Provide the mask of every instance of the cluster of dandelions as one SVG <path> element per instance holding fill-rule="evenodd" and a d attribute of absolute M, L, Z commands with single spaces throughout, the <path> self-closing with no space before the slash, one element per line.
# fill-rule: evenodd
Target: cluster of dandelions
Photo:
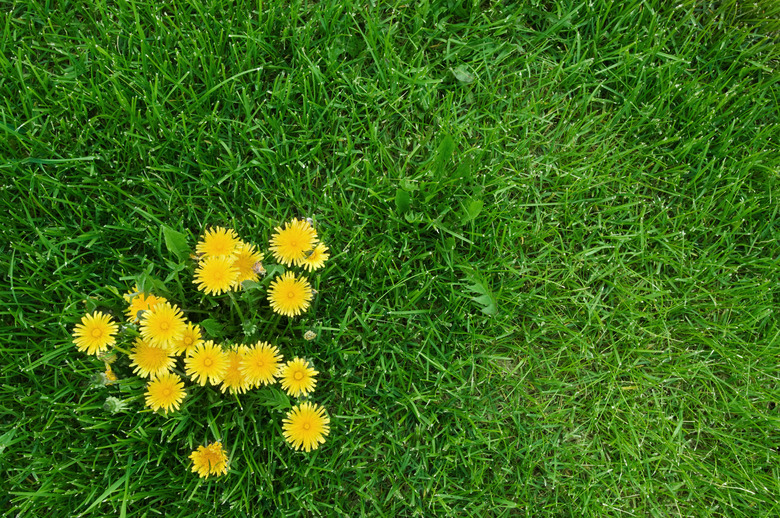
<path fill-rule="evenodd" d="M 137 286 L 124 295 L 128 325 L 122 327 L 133 345 L 129 352 L 117 346 L 116 351 L 127 353 L 133 373 L 148 380 L 144 397 L 145 405 L 153 411 L 177 412 L 187 395 L 185 378 L 202 386 L 209 385 L 219 388 L 222 393 L 243 394 L 252 389 L 266 387 L 278 382 L 289 396 L 307 399 L 315 390 L 317 372 L 307 360 L 297 357 L 286 362 L 278 348 L 265 341 L 246 344 L 219 344 L 206 338 L 200 325 L 187 320 L 182 309 L 162 296 L 142 291 Z M 257 251 L 255 246 L 241 241 L 233 230 L 218 227 L 207 230 L 195 247 L 197 263 L 193 282 L 209 296 L 243 288 L 245 280 L 256 282 L 266 271 L 262 264 L 263 254 Z M 272 254 L 282 265 L 302 267 L 310 272 L 322 267 L 329 256 L 327 247 L 318 240 L 316 232 L 308 221 L 294 220 L 277 229 L 269 244 Z M 111 366 L 117 355 L 108 350 L 116 345 L 119 328 L 110 315 L 97 311 L 84 316 L 73 332 L 73 342 L 80 351 L 100 357 L 106 364 L 104 379 L 110 384 L 118 379 Z M 309 401 L 302 401 L 287 414 L 282 423 L 284 439 L 296 450 L 310 451 L 318 448 L 329 433 L 329 418 L 324 408 Z M 307 310 L 314 293 L 307 279 L 288 270 L 270 283 L 267 297 L 273 310 L 290 318 Z M 193 461 L 192 471 L 203 477 L 226 474 L 229 464 L 227 454 L 219 441 L 196 449 L 189 457 Z"/>

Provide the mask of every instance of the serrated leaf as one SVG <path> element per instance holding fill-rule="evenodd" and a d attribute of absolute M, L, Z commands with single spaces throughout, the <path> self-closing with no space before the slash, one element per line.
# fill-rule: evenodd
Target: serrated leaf
<path fill-rule="evenodd" d="M 406 191 L 402 189 L 397 189 L 395 199 L 396 211 L 400 214 L 405 214 L 410 209 L 411 203 L 411 198 L 410 194 Z"/>
<path fill-rule="evenodd" d="M 268 387 L 256 393 L 256 398 L 259 404 L 278 411 L 282 411 L 290 409 L 292 406 L 288 397 L 287 394 L 273 387 Z"/>
<path fill-rule="evenodd" d="M 182 233 L 178 232 L 167 226 L 163 225 L 162 229 L 166 246 L 169 252 L 173 253 L 180 262 L 186 261 L 190 253 L 190 250 L 188 245 L 186 236 Z"/>
<path fill-rule="evenodd" d="M 466 84 L 471 84 L 474 80 L 474 76 L 467 71 L 465 67 L 461 65 L 450 70 L 454 77 L 459 81 Z"/>
<path fill-rule="evenodd" d="M 483 200 L 479 199 L 470 199 L 464 208 L 464 213 L 461 219 L 461 224 L 465 224 L 475 219 L 480 213 L 482 209 L 484 204 Z"/>
<path fill-rule="evenodd" d="M 472 300 L 482 306 L 481 311 L 486 314 L 493 315 L 498 311 L 496 299 L 492 292 L 485 282 L 477 279 L 472 276 L 470 280 L 475 284 L 465 286 L 468 290 L 479 295 L 475 297 L 471 297 Z"/>

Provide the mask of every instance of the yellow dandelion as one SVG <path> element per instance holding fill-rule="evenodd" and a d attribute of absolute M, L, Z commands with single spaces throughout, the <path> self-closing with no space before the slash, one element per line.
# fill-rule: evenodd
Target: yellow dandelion
<path fill-rule="evenodd" d="M 199 446 L 189 457 L 193 462 L 192 471 L 198 473 L 201 478 L 207 478 L 211 475 L 223 475 L 227 473 L 229 460 L 226 452 L 219 441 L 205 446 Z"/>
<path fill-rule="evenodd" d="M 165 298 L 156 296 L 152 294 L 141 293 L 137 286 L 136 286 L 135 290 L 130 290 L 124 297 L 129 306 L 126 311 L 128 321 L 132 323 L 138 323 L 144 311 L 149 311 L 158 303 L 166 302 Z"/>
<path fill-rule="evenodd" d="M 174 354 L 179 355 L 184 354 L 189 355 L 197 345 L 203 343 L 201 327 L 191 323 L 187 323 L 186 329 L 178 340 L 174 342 L 172 349 Z"/>
<path fill-rule="evenodd" d="M 101 380 L 104 385 L 110 385 L 118 381 L 118 378 L 112 369 L 111 364 L 105 363 L 106 370 L 101 375 Z"/>
<path fill-rule="evenodd" d="M 228 359 L 227 355 L 219 345 L 215 345 L 213 341 L 209 340 L 201 344 L 194 348 L 190 356 L 185 359 L 185 373 L 201 385 L 205 385 L 207 381 L 214 385 L 219 384 L 223 379 L 228 367 Z"/>
<path fill-rule="evenodd" d="M 304 277 L 296 278 L 293 272 L 287 271 L 279 277 L 273 280 L 269 286 L 268 295 L 268 299 L 273 310 L 278 313 L 290 317 L 296 316 L 300 314 L 308 308 L 313 296 L 311 287 L 308 281 Z"/>
<path fill-rule="evenodd" d="M 318 449 L 320 443 L 325 443 L 325 438 L 329 433 L 329 426 L 330 420 L 323 407 L 309 402 L 304 402 L 289 412 L 283 422 L 283 434 L 287 442 L 297 450 L 302 449 L 307 452 Z"/>
<path fill-rule="evenodd" d="M 142 337 L 148 341 L 151 345 L 156 345 L 164 347 L 172 347 L 175 342 L 181 337 L 186 329 L 186 321 L 180 309 L 175 305 L 171 305 L 168 301 L 158 304 L 151 310 L 143 313 L 139 330 Z"/>
<path fill-rule="evenodd" d="M 147 390 L 145 394 L 145 399 L 146 405 L 155 411 L 163 409 L 166 413 L 171 410 L 179 410 L 181 404 L 186 394 L 183 383 L 178 375 L 173 373 L 168 373 L 150 381 L 147 385 Z"/>
<path fill-rule="evenodd" d="M 248 381 L 241 368 L 242 363 L 248 347 L 240 346 L 226 352 L 228 366 L 222 381 L 220 389 L 222 393 L 229 389 L 231 394 L 246 392 L 251 386 Z"/>
<path fill-rule="evenodd" d="M 313 249 L 317 239 L 317 235 L 315 229 L 305 220 L 301 220 L 293 219 L 292 222 L 285 223 L 285 228 L 278 227 L 274 228 L 276 232 L 272 237 L 270 241 L 270 249 L 275 259 L 280 262 L 288 266 L 292 264 L 299 265 L 305 258 L 307 253 Z"/>
<path fill-rule="evenodd" d="M 112 322 L 111 316 L 98 311 L 81 318 L 81 323 L 76 325 L 73 332 L 73 341 L 79 351 L 85 351 L 89 354 L 99 354 L 107 351 L 108 347 L 115 344 L 115 335 L 118 331 L 118 325 Z"/>
<path fill-rule="evenodd" d="M 233 255 L 238 244 L 239 240 L 234 230 L 220 227 L 212 227 L 207 229 L 201 239 L 196 246 L 196 252 L 206 257 L 225 256 Z"/>
<path fill-rule="evenodd" d="M 135 345 L 128 356 L 131 361 L 131 367 L 133 367 L 133 372 L 143 377 L 148 377 L 153 379 L 169 372 L 174 365 L 174 359 L 171 355 L 172 351 L 169 348 L 157 345 L 152 345 L 147 341 L 142 338 L 136 338 Z"/>
<path fill-rule="evenodd" d="M 281 379 L 281 387 L 290 395 L 296 397 L 304 397 L 313 392 L 316 385 L 316 379 L 313 377 L 320 372 L 314 370 L 305 359 L 297 358 L 288 362 L 280 369 L 279 376 Z"/>
<path fill-rule="evenodd" d="M 319 243 L 305 259 L 301 261 L 301 265 L 310 272 L 317 269 L 321 268 L 330 256 L 328 253 L 328 249 L 323 243 Z"/>
<path fill-rule="evenodd" d="M 218 295 L 231 289 L 239 275 L 239 270 L 234 264 L 235 258 L 232 256 L 215 256 L 203 259 L 196 270 L 193 282 L 197 285 L 198 289 L 208 294 Z"/>
<path fill-rule="evenodd" d="M 259 277 L 256 265 L 260 264 L 264 257 L 262 253 L 256 251 L 254 245 L 241 242 L 236 249 L 234 266 L 238 269 L 238 276 L 235 282 L 235 287 L 238 288 L 242 282 L 246 280 L 257 281 Z"/>
<path fill-rule="evenodd" d="M 283 358 L 277 347 L 269 345 L 267 342 L 259 341 L 254 346 L 247 348 L 240 368 L 244 374 L 250 386 L 255 387 L 274 383 L 275 378 L 278 374 L 281 362 Z"/>

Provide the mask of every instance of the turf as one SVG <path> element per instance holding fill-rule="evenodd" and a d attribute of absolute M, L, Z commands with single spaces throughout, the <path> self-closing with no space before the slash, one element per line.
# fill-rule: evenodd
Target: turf
<path fill-rule="evenodd" d="M 0 511 L 5 516 L 692 516 L 751 517 L 779 515 L 780 250 L 777 8 L 773 3 L 609 1 L 355 1 L 43 2 L 2 1 L 0 51 L 0 362 Z M 70 333 L 85 312 L 100 307 L 122 318 L 122 294 L 140 278 L 185 306 L 197 322 L 216 315 L 225 325 L 216 338 L 228 341 L 271 339 L 288 355 L 307 356 L 321 373 L 313 400 L 327 407 L 332 422 L 328 441 L 313 453 L 294 452 L 281 438 L 285 401 L 260 390 L 230 399 L 209 387 L 193 387 L 181 411 L 167 416 L 143 409 L 143 384 L 119 362 L 120 383 L 106 387 L 92 382 L 102 363 L 75 350 Z M 312 217 L 333 255 L 314 280 L 318 295 L 308 313 L 297 319 L 274 316 L 250 293 L 244 324 L 225 298 L 201 300 L 191 283 L 192 261 L 177 258 L 165 243 L 164 227 L 183 234 L 191 247 L 207 226 L 226 226 L 265 249 L 274 227 L 293 217 Z M 220 438 L 232 457 L 228 475 L 204 481 L 189 471 L 191 450 Z M 102 408 L 109 395 L 127 401 L 127 411 L 114 414 Z"/>

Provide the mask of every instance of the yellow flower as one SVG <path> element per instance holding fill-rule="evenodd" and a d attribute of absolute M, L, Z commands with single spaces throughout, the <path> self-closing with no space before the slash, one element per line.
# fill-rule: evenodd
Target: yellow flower
<path fill-rule="evenodd" d="M 240 367 L 250 385 L 254 387 L 271 384 L 275 381 L 275 377 L 278 373 L 282 356 L 279 352 L 278 348 L 267 343 L 268 342 L 259 341 L 253 346 L 247 349 Z"/>
<path fill-rule="evenodd" d="M 105 372 L 101 374 L 101 379 L 104 385 L 110 385 L 119 380 L 109 364 L 105 363 L 106 368 Z"/>
<path fill-rule="evenodd" d="M 228 467 L 228 457 L 220 442 L 216 442 L 205 446 L 199 446 L 189 457 L 193 462 L 192 471 L 198 473 L 201 478 L 208 478 L 209 475 L 222 475 L 227 473 Z"/>
<path fill-rule="evenodd" d="M 306 396 L 314 391 L 316 384 L 316 379 L 313 377 L 319 373 L 313 369 L 306 360 L 300 358 L 296 358 L 282 367 L 279 373 L 279 377 L 281 377 L 281 386 L 289 395 L 297 397 Z"/>
<path fill-rule="evenodd" d="M 273 310 L 278 313 L 290 317 L 297 316 L 307 309 L 313 296 L 311 286 L 305 278 L 296 278 L 293 272 L 287 271 L 279 277 L 273 280 L 269 286 L 268 295 L 268 299 Z"/>
<path fill-rule="evenodd" d="M 323 407 L 309 402 L 304 402 L 289 412 L 283 422 L 283 433 L 285 440 L 297 450 L 301 448 L 307 452 L 317 449 L 320 444 L 325 442 L 325 438 L 329 433 L 329 426 L 330 420 Z"/>
<path fill-rule="evenodd" d="M 136 338 L 135 345 L 128 356 L 131 361 L 131 367 L 134 367 L 133 372 L 143 377 L 149 377 L 153 379 L 168 373 L 174 365 L 174 359 L 171 355 L 171 350 L 166 347 L 152 345 L 147 341 L 141 338 Z"/>
<path fill-rule="evenodd" d="M 223 379 L 228 367 L 228 358 L 226 354 L 219 345 L 215 345 L 213 341 L 209 340 L 201 344 L 194 348 L 190 356 L 185 359 L 185 373 L 201 385 L 205 385 L 207 381 L 214 385 L 219 384 Z"/>
<path fill-rule="evenodd" d="M 186 329 L 186 321 L 180 309 L 175 305 L 171 305 L 168 301 L 157 304 L 153 309 L 144 313 L 141 319 L 140 332 L 141 336 L 145 339 L 152 345 L 156 345 L 164 347 L 172 347 L 176 341 L 181 337 Z"/>
<path fill-rule="evenodd" d="M 244 393 L 250 386 L 246 377 L 241 369 L 242 362 L 247 350 L 246 346 L 240 346 L 226 352 L 228 366 L 222 381 L 220 389 L 223 394 L 228 388 L 231 394 L 240 393 Z"/>
<path fill-rule="evenodd" d="M 327 252 L 328 248 L 323 244 L 319 243 L 308 256 L 301 263 L 302 266 L 310 272 L 317 269 L 321 268 L 330 256 Z"/>
<path fill-rule="evenodd" d="M 124 297 L 129 304 L 129 306 L 126 311 L 128 321 L 132 323 L 138 323 L 142 314 L 142 312 L 151 310 L 156 304 L 167 301 L 165 298 L 156 296 L 152 294 L 141 293 L 136 285 L 135 290 L 130 290 Z"/>
<path fill-rule="evenodd" d="M 294 219 L 290 222 L 285 223 L 285 228 L 278 227 L 274 228 L 276 232 L 272 237 L 270 241 L 270 249 L 275 259 L 280 262 L 288 266 L 292 264 L 299 265 L 305 259 L 306 255 L 315 245 L 317 238 L 316 230 L 305 220 L 300 220 Z"/>
<path fill-rule="evenodd" d="M 195 277 L 193 281 L 197 286 L 199 290 L 209 294 L 218 295 L 231 289 L 239 275 L 239 270 L 234 264 L 235 258 L 232 256 L 211 256 L 202 260 L 195 272 Z"/>
<path fill-rule="evenodd" d="M 210 227 L 204 234 L 196 246 L 196 252 L 207 257 L 224 256 L 233 255 L 238 244 L 239 240 L 234 230 L 220 227 Z"/>
<path fill-rule="evenodd" d="M 239 271 L 235 284 L 236 288 L 240 287 L 240 283 L 246 280 L 257 281 L 259 277 L 258 274 L 258 269 L 256 265 L 260 264 L 264 257 L 262 253 L 256 251 L 254 245 L 241 242 L 236 249 L 236 252 L 234 265 Z"/>
<path fill-rule="evenodd" d="M 73 341 L 79 351 L 85 351 L 89 354 L 99 354 L 106 351 L 110 345 L 114 345 L 116 341 L 114 336 L 118 331 L 118 326 L 114 323 L 109 315 L 97 311 L 91 314 L 87 315 L 81 318 L 81 323 L 76 325 L 73 332 Z"/>
<path fill-rule="evenodd" d="M 194 348 L 199 344 L 203 343 L 201 330 L 200 326 L 191 323 L 187 323 L 187 327 L 181 336 L 179 340 L 175 341 L 172 348 L 174 354 L 179 355 L 183 354 L 190 355 Z"/>
<path fill-rule="evenodd" d="M 156 411 L 160 409 L 164 409 L 165 413 L 173 409 L 178 410 L 182 401 L 186 394 L 183 383 L 177 374 L 168 373 L 150 381 L 147 385 L 147 391 L 145 394 L 146 405 Z"/>

